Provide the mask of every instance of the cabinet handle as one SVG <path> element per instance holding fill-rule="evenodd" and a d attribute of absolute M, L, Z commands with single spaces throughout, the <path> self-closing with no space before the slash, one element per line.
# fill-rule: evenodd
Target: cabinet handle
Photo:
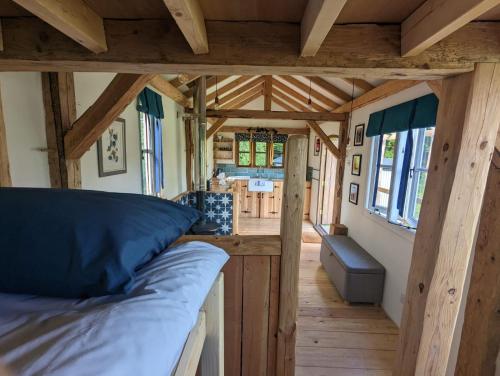
<path fill-rule="evenodd" d="M 253 197 L 250 195 L 245 196 L 248 198 L 249 198 Z"/>

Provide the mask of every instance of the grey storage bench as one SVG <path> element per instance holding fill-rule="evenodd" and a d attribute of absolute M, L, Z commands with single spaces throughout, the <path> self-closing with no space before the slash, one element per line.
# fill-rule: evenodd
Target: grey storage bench
<path fill-rule="evenodd" d="M 384 285 L 385 271 L 384 267 L 373 257 L 351 238 L 347 236 L 333 235 L 323 236 L 320 257 L 321 262 L 331 280 L 345 301 L 352 303 L 370 303 L 379 304 L 382 302 Z"/>

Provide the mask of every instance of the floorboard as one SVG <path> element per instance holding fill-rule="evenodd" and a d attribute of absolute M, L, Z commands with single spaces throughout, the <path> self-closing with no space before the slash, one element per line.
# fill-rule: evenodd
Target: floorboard
<path fill-rule="evenodd" d="M 296 367 L 296 376 L 390 376 L 397 343 L 398 328 L 387 316 L 382 308 L 371 305 L 352 305 L 346 304 L 330 281 L 319 260 L 320 243 L 302 243 L 299 277 L 299 303 L 297 328 Z M 240 218 L 240 234 L 279 234 L 280 219 Z M 310 222 L 304 222 L 302 230 L 309 233 L 314 230 Z"/>

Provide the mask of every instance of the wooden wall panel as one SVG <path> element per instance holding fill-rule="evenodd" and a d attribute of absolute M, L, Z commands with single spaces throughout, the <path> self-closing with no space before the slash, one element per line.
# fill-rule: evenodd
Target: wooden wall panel
<path fill-rule="evenodd" d="M 243 270 L 243 323 L 242 334 L 243 338 L 242 347 L 242 376 L 258 376 L 267 374 L 268 330 L 269 324 L 268 320 L 269 308 L 270 275 L 271 271 L 270 256 L 245 256 Z"/>
<path fill-rule="evenodd" d="M 240 375 L 241 371 L 241 347 L 242 305 L 243 289 L 242 291 L 243 281 L 243 264 L 244 256 L 232 256 L 223 269 L 225 282 L 224 287 L 224 309 L 225 325 L 224 346 L 225 352 L 224 356 L 225 372 L 228 375 Z"/>
<path fill-rule="evenodd" d="M 276 373 L 276 365 L 278 325 L 279 313 L 279 304 L 280 272 L 280 264 L 281 260 L 280 256 L 270 256 L 270 279 L 269 302 L 269 316 L 268 339 L 267 371 L 267 376 L 274 376 Z"/>

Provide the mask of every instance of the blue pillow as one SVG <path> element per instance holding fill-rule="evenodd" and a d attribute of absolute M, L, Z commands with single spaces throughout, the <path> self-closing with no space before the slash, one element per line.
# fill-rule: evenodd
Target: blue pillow
<path fill-rule="evenodd" d="M 19 188 L 0 188 L 0 292 L 19 293 L 71 298 L 80 298 L 122 293 L 127 292 L 133 283 L 136 270 L 157 255 L 187 231 L 200 218 L 201 213 L 194 209 L 154 197 L 140 195 L 78 190 L 66 190 Z"/>

